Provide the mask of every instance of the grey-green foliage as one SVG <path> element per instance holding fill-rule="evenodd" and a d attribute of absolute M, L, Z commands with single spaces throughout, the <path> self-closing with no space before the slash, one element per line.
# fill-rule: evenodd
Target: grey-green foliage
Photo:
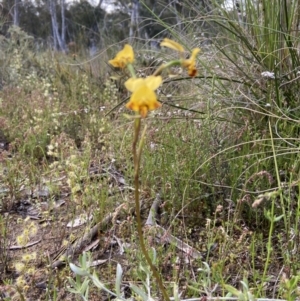
<path fill-rule="evenodd" d="M 96 287 L 101 291 L 104 291 L 119 301 L 126 301 L 131 299 L 126 299 L 121 289 L 122 283 L 123 270 L 119 262 L 117 265 L 114 291 L 108 289 L 106 285 L 100 280 L 98 276 L 95 272 L 91 273 L 91 267 L 92 261 L 91 254 L 84 252 L 80 259 L 80 266 L 77 266 L 70 262 L 70 269 L 74 272 L 76 276 L 74 281 L 71 277 L 67 277 L 71 287 L 67 287 L 70 292 L 80 296 L 84 301 L 88 300 L 89 291 L 90 285 L 94 285 Z M 139 264 L 139 272 L 141 280 L 143 286 L 138 286 L 131 283 L 130 287 L 134 293 L 138 296 L 144 301 L 150 301 L 155 300 L 152 296 L 151 273 L 149 268 L 143 264 Z M 174 290 L 175 300 L 179 300 L 178 293 L 178 288 L 175 284 Z M 156 259 L 156 253 L 153 248 L 153 256 L 152 260 L 155 261 Z"/>
<path fill-rule="evenodd" d="M 11 26 L 8 31 L 9 38 L 0 35 L 0 64 L 1 76 L 0 81 L 2 85 L 7 84 L 12 85 L 18 85 L 23 76 L 27 74 L 30 70 L 31 63 L 34 56 L 33 47 L 34 49 L 33 37 L 29 35 L 25 32 L 19 27 L 15 26 Z"/>
<path fill-rule="evenodd" d="M 91 273 L 91 266 L 92 262 L 91 255 L 92 254 L 84 252 L 80 259 L 80 266 L 77 266 L 72 263 L 70 265 L 71 270 L 75 273 L 76 277 L 75 282 L 70 276 L 68 279 L 71 285 L 68 289 L 70 292 L 79 295 L 85 301 L 89 300 L 88 299 L 90 282 L 100 290 L 104 290 L 104 291 L 118 300 L 126 301 L 121 291 L 121 283 L 123 272 L 121 265 L 117 264 L 116 278 L 115 283 L 115 290 L 114 292 L 108 289 L 104 283 L 100 280 L 98 276 L 95 272 Z"/>
<path fill-rule="evenodd" d="M 106 285 L 100 280 L 98 276 L 95 272 L 91 273 L 91 266 L 92 262 L 91 255 L 92 254 L 84 252 L 80 259 L 80 266 L 77 266 L 72 263 L 69 264 L 72 271 L 75 273 L 76 277 L 75 282 L 71 277 L 67 277 L 71 286 L 68 289 L 70 292 L 81 296 L 84 301 L 88 300 L 89 288 L 90 284 L 92 284 L 100 290 L 104 291 L 113 297 L 120 301 L 124 301 L 128 300 L 124 296 L 121 288 L 122 282 L 123 270 L 120 264 L 118 262 L 117 266 L 115 282 L 115 287 L 114 291 L 108 289 Z M 146 301 L 151 299 L 151 296 L 149 295 L 150 283 L 150 272 L 147 268 L 142 270 L 147 274 L 146 281 L 142 283 L 147 284 L 147 294 L 142 290 L 135 286 L 131 286 L 134 291 L 138 294 Z"/>

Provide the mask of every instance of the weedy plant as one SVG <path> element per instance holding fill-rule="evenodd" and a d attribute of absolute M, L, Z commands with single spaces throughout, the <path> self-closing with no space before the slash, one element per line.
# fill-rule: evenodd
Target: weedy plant
<path fill-rule="evenodd" d="M 147 262 L 165 300 L 170 300 L 169 296 L 165 288 L 159 272 L 151 259 L 144 241 L 140 211 L 140 194 L 139 190 L 140 186 L 140 168 L 142 152 L 144 144 L 145 136 L 147 129 L 146 125 L 141 134 L 141 118 L 145 118 L 147 115 L 149 110 L 155 110 L 161 106 L 154 91 L 162 84 L 162 76 L 160 75 L 164 70 L 177 65 L 187 69 L 189 75 L 192 77 L 196 76 L 197 72 L 196 67 L 196 57 L 200 49 L 198 48 L 194 48 L 189 59 L 184 59 L 184 54 L 185 50 L 183 46 L 167 38 L 162 41 L 161 45 L 177 51 L 180 53 L 180 59 L 163 64 L 151 75 L 145 78 L 138 78 L 132 64 L 134 61 L 134 53 L 132 48 L 130 45 L 126 44 L 123 49 L 117 54 L 115 58 L 109 61 L 112 66 L 122 69 L 127 67 L 131 77 L 124 84 L 127 90 L 132 93 L 129 101 L 126 105 L 127 108 L 137 112 L 134 118 L 134 136 L 132 145 L 132 149 L 134 166 L 134 185 L 135 207 L 135 211 L 137 218 L 137 228 L 141 250 Z"/>
<path fill-rule="evenodd" d="M 76 277 L 75 282 L 70 276 L 68 279 L 71 286 L 68 289 L 70 292 L 79 295 L 85 301 L 89 300 L 89 285 L 91 281 L 95 286 L 97 288 L 104 291 L 110 295 L 118 300 L 124 301 L 129 300 L 124 296 L 124 292 L 122 289 L 122 281 L 123 271 L 121 265 L 118 263 L 117 265 L 114 291 L 108 289 L 104 282 L 103 284 L 95 272 L 91 275 L 90 266 L 93 262 L 89 253 L 84 253 L 80 258 L 80 266 L 77 266 L 71 263 L 70 264 L 71 270 L 75 273 Z M 152 296 L 151 289 L 151 273 L 148 267 L 144 266 L 140 264 L 139 269 L 144 275 L 146 280 L 142 279 L 142 283 L 144 287 L 142 288 L 131 283 L 130 287 L 135 294 L 144 301 L 155 300 Z M 154 254 L 153 262 L 155 262 L 155 251 Z"/>

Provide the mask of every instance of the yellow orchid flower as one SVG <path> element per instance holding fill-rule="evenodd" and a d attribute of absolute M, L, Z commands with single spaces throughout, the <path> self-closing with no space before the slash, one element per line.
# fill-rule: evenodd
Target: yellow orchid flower
<path fill-rule="evenodd" d="M 196 57 L 200 50 L 199 48 L 194 48 L 189 59 L 186 59 L 181 61 L 181 65 L 186 68 L 187 68 L 189 76 L 193 77 L 196 76 L 197 72 L 196 65 Z M 180 52 L 182 53 L 185 51 L 183 47 L 183 46 L 176 42 L 167 38 L 165 38 L 161 43 L 160 45 L 163 46 L 167 47 Z"/>
<path fill-rule="evenodd" d="M 161 85 L 162 81 L 162 76 L 150 76 L 146 78 L 132 78 L 128 79 L 125 83 L 125 87 L 132 93 L 130 100 L 126 105 L 127 108 L 140 113 L 143 118 L 146 117 L 149 110 L 154 110 L 162 106 L 157 100 L 156 95 L 154 91 Z"/>
<path fill-rule="evenodd" d="M 122 50 L 118 52 L 114 59 L 110 60 L 109 61 L 110 64 L 115 67 L 121 68 L 123 69 L 127 64 L 132 63 L 133 63 L 134 59 L 134 55 L 133 48 L 128 44 L 126 44 Z"/>
<path fill-rule="evenodd" d="M 196 76 L 197 72 L 196 65 L 196 57 L 200 50 L 199 48 L 194 48 L 192 51 L 192 53 L 189 59 L 185 60 L 182 61 L 182 66 L 186 68 L 187 68 L 189 76 L 193 77 Z"/>
<path fill-rule="evenodd" d="M 185 50 L 183 46 L 176 42 L 170 39 L 166 38 L 160 43 L 160 46 L 164 46 L 180 52 L 184 52 Z"/>

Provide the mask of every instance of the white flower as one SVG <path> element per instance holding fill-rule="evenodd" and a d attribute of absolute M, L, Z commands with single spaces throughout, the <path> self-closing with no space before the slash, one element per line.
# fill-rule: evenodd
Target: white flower
<path fill-rule="evenodd" d="M 275 79 L 275 75 L 274 72 L 265 71 L 261 73 L 261 76 L 265 78 L 271 79 Z"/>

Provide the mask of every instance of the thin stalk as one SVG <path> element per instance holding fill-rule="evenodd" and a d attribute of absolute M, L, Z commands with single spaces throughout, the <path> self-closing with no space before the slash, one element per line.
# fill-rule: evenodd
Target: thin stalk
<path fill-rule="evenodd" d="M 262 279 L 264 283 L 265 279 L 269 265 L 271 254 L 273 250 L 272 245 L 272 235 L 274 230 L 275 218 L 275 198 L 273 197 L 272 196 L 271 201 L 272 201 L 270 218 L 270 225 L 268 238 L 267 247 L 267 256 L 264 268 L 263 275 Z M 278 178 L 279 176 L 277 162 L 275 154 L 275 150 L 273 138 L 272 134 L 272 130 L 270 122 L 269 123 L 269 129 L 271 138 L 272 148 L 274 159 L 275 166 L 277 177 Z"/>
<path fill-rule="evenodd" d="M 139 187 L 139 176 L 140 162 L 142 151 L 144 139 L 145 129 L 141 137 L 140 143 L 138 149 L 137 147 L 141 126 L 141 118 L 138 116 L 135 120 L 135 131 L 134 138 L 132 146 L 133 155 L 134 159 L 134 175 L 135 197 L 135 207 L 137 222 L 137 226 L 138 234 L 141 250 L 153 274 L 153 275 L 157 282 L 161 292 L 162 292 L 164 300 L 171 301 L 164 286 L 161 278 L 158 271 L 154 265 L 147 251 L 144 241 L 143 233 L 142 228 L 142 223 L 140 213 Z"/>
<path fill-rule="evenodd" d="M 269 129 L 271 138 L 271 142 L 273 155 L 275 168 L 277 183 L 278 187 L 281 191 L 281 182 L 280 178 L 279 169 L 276 156 L 274 142 L 273 138 L 271 125 L 269 121 Z M 287 221 L 287 217 L 288 215 L 286 214 L 284 198 L 282 193 L 280 193 L 280 202 L 282 210 L 282 214 L 286 231 L 286 237 L 288 240 L 288 235 L 290 227 L 289 225 L 289 221 Z"/>

